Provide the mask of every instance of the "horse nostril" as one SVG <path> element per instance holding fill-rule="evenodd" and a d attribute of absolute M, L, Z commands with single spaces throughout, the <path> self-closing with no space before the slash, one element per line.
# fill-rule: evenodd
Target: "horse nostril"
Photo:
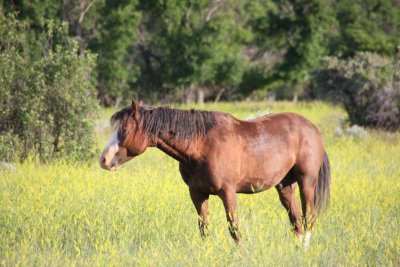
<path fill-rule="evenodd" d="M 109 168 L 111 170 L 116 170 L 117 164 L 118 163 L 112 163 Z"/>
<path fill-rule="evenodd" d="M 100 160 L 100 164 L 104 166 L 106 164 L 106 160 L 105 157 L 102 157 Z"/>

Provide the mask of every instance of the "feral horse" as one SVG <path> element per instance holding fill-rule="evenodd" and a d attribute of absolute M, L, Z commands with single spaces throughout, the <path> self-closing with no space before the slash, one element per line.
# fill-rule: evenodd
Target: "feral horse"
<path fill-rule="evenodd" d="M 320 132 L 312 123 L 302 116 L 294 113 L 276 113 L 249 120 L 240 120 L 227 113 L 208 111 L 174 109 L 165 107 L 152 107 L 132 101 L 132 105 L 123 109 L 112 116 L 111 121 L 116 127 L 114 133 L 99 159 L 101 167 L 108 170 L 116 170 L 118 166 L 141 154 L 149 147 L 156 147 L 175 159 L 179 162 L 179 168 L 182 178 L 189 188 L 189 193 L 199 217 L 199 225 L 200 233 L 203 238 L 207 235 L 208 215 L 208 200 L 210 195 L 216 195 L 220 197 L 225 208 L 231 236 L 238 244 L 240 237 L 237 209 L 237 193 L 253 194 L 275 187 L 281 202 L 287 211 L 294 231 L 305 247 L 309 245 L 313 225 L 317 214 L 322 212 L 329 204 L 330 190 L 330 167 L 328 158 Z M 295 186 L 299 186 L 301 209 L 296 199 Z"/>

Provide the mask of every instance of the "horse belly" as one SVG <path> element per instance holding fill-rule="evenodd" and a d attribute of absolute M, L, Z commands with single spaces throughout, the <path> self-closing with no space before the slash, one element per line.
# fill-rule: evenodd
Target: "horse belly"
<path fill-rule="evenodd" d="M 237 193 L 255 193 L 263 191 L 269 189 L 274 186 L 278 184 L 286 175 L 294 165 L 294 156 L 285 153 L 279 152 L 271 154 L 274 156 L 269 156 L 265 154 L 252 160 L 248 159 L 248 162 L 242 163 L 242 178 L 240 182 L 237 186 Z"/>

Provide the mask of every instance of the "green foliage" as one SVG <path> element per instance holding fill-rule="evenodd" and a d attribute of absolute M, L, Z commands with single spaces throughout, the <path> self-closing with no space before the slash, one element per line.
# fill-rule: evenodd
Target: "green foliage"
<path fill-rule="evenodd" d="M 218 3 L 211 6 L 209 1 L 179 1 L 173 2 L 141 1 L 141 7 L 147 15 L 143 21 L 144 33 L 140 44 L 142 76 L 138 83 L 139 87 L 148 90 L 156 90 L 162 88 L 167 92 L 175 89 L 180 90 L 194 87 L 209 86 L 235 87 L 240 83 L 245 61 L 240 55 L 240 41 L 247 38 L 241 34 L 240 26 L 235 28 L 234 11 L 229 8 L 229 3 Z M 222 8 L 226 12 L 219 12 Z"/>
<path fill-rule="evenodd" d="M 349 115 L 349 119 L 352 124 L 367 126 L 389 130 L 395 130 L 400 128 L 400 71 L 398 58 L 392 59 L 380 56 L 381 55 L 365 52 L 367 53 L 358 53 L 352 58 L 346 60 L 333 57 L 325 58 L 325 63 L 323 68 L 315 74 L 314 90 L 316 94 L 329 94 L 331 99 L 338 100 L 343 103 L 345 108 Z"/>
<path fill-rule="evenodd" d="M 279 9 L 274 15 L 272 19 L 272 24 L 271 31 L 276 31 L 281 34 L 284 34 L 286 38 L 285 46 L 286 50 L 282 64 L 278 68 L 278 76 L 288 81 L 291 87 L 302 84 L 309 71 L 316 67 L 322 55 L 324 55 L 327 45 L 328 28 L 332 23 L 332 16 L 329 2 L 316 0 L 304 1 L 300 4 L 295 1 L 284 1 L 279 5 Z"/>
<path fill-rule="evenodd" d="M 90 75 L 94 66 L 95 57 L 89 53 L 79 56 L 76 43 L 66 38 L 61 41 L 54 40 L 56 36 L 66 36 L 66 25 L 58 27 L 50 21 L 43 21 L 43 26 L 47 29 L 38 40 L 46 40 L 42 45 L 42 54 L 40 58 L 33 58 L 28 55 L 32 45 L 27 46 L 27 24 L 18 22 L 13 15 L 4 16 L 0 12 L 0 37 L 1 41 L 0 58 L 0 99 L 0 118 L 1 122 L 0 131 L 0 149 L 1 158 L 8 161 L 16 159 L 23 160 L 31 154 L 37 155 L 42 159 L 64 155 L 80 158 L 85 158 L 91 153 L 92 141 L 90 116 L 93 116 L 96 109 L 97 103 L 93 89 L 93 81 Z"/>
<path fill-rule="evenodd" d="M 121 1 L 105 0 L 99 12 L 97 19 L 97 27 L 100 35 L 89 42 L 88 48 L 99 55 L 97 63 L 97 72 L 98 82 L 97 87 L 100 98 L 104 104 L 109 104 L 124 96 L 131 96 L 134 94 L 130 90 L 130 83 L 135 82 L 139 74 L 139 70 L 137 66 L 133 64 L 133 59 L 130 54 L 133 44 L 137 42 L 137 28 L 142 15 L 136 9 L 137 1 Z"/>
<path fill-rule="evenodd" d="M 252 4 L 257 7 L 253 17 L 249 18 L 248 24 L 252 29 L 255 35 L 254 43 L 262 49 L 269 52 L 270 58 L 278 56 L 280 59 L 273 63 L 272 68 L 265 70 L 264 74 L 260 73 L 259 80 L 264 80 L 264 86 L 260 88 L 268 90 L 283 87 L 286 92 L 284 98 L 296 95 L 304 88 L 308 80 L 308 73 L 318 65 L 321 57 L 327 53 L 328 40 L 330 35 L 329 28 L 335 24 L 334 13 L 329 1 L 312 0 L 299 2 L 295 1 L 277 1 L 275 2 L 265 1 L 264 8 L 260 5 Z M 260 70 L 260 68 L 252 68 L 249 72 L 255 74 L 254 70 Z M 242 87 L 247 89 L 246 83 Z"/>
<path fill-rule="evenodd" d="M 94 75 L 97 79 L 96 85 L 99 98 L 103 104 L 108 105 L 114 102 L 123 96 L 131 95 L 129 83 L 135 82 L 140 71 L 133 63 L 132 55 L 130 53 L 137 39 L 137 29 L 141 16 L 136 8 L 137 2 L 133 0 L 118 1 L 106 0 L 74 0 L 56 1 L 52 0 L 40 1 L 4 2 L 4 8 L 6 12 L 18 11 L 18 19 L 27 23 L 30 27 L 25 28 L 25 34 L 31 36 L 26 41 L 30 49 L 31 56 L 41 57 L 41 48 L 43 33 L 47 30 L 41 22 L 43 18 L 51 20 L 55 25 L 60 26 L 64 23 L 68 24 L 68 35 L 76 40 L 79 46 L 79 53 L 83 55 L 87 49 L 98 55 Z"/>
<path fill-rule="evenodd" d="M 396 51 L 400 34 L 399 28 L 400 26 L 400 6 L 398 2 L 390 0 L 386 1 L 380 1 L 372 0 L 362 1 L 360 0 L 352 1 L 341 0 L 336 2 L 336 18 L 340 26 L 337 38 L 331 40 L 330 51 L 332 55 L 351 57 L 358 51 L 367 51 L 392 56 Z"/>

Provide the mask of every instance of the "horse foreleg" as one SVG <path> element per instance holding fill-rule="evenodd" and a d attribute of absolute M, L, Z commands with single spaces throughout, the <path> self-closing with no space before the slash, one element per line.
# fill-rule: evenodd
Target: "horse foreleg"
<path fill-rule="evenodd" d="M 223 202 L 225 208 L 228 224 L 229 222 L 229 231 L 232 237 L 238 245 L 241 235 L 239 231 L 239 226 L 237 212 L 237 201 L 236 192 L 233 188 L 229 187 L 227 187 L 220 191 L 219 196 Z"/>
<path fill-rule="evenodd" d="M 208 204 L 209 194 L 205 194 L 194 190 L 191 188 L 189 188 L 190 195 L 193 203 L 196 209 L 197 213 L 199 217 L 198 219 L 198 223 L 200 234 L 203 239 L 207 237 L 208 235 Z"/>
<path fill-rule="evenodd" d="M 283 206 L 284 206 L 288 213 L 289 219 L 293 227 L 294 232 L 296 233 L 300 240 L 301 238 L 302 240 L 303 232 L 301 224 L 301 211 L 298 203 L 296 199 L 295 191 L 296 183 L 291 184 L 284 187 L 276 187 L 281 202 Z"/>

